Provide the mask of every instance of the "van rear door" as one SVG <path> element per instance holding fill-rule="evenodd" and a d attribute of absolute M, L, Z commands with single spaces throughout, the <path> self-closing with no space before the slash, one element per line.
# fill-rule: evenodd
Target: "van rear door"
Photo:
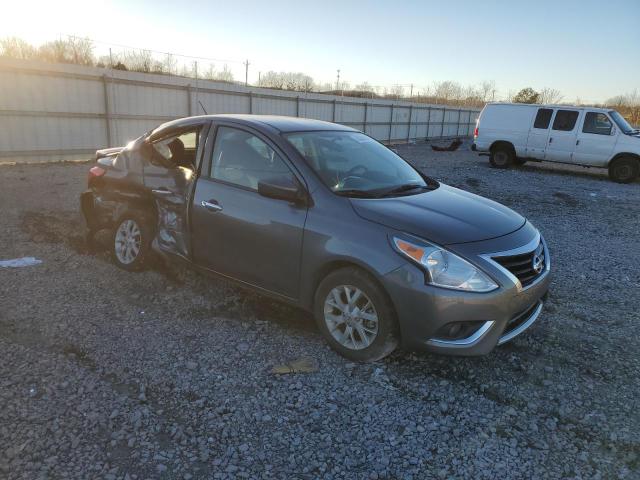
<path fill-rule="evenodd" d="M 548 140 L 544 160 L 571 163 L 576 142 L 578 121 L 580 114 L 580 110 L 562 109 L 558 109 L 555 113 L 551 129 Z"/>
<path fill-rule="evenodd" d="M 549 134 L 549 129 L 554 110 L 550 108 L 539 108 L 529 132 L 527 141 L 526 156 L 532 158 L 543 160 L 545 156 L 545 152 Z"/>

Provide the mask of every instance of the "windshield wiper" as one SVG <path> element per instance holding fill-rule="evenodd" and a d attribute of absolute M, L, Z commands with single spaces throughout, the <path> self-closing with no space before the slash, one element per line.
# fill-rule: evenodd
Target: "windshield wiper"
<path fill-rule="evenodd" d="M 412 183 L 408 183 L 406 184 L 402 184 L 384 192 L 382 195 L 385 196 L 402 193 L 405 192 L 417 189 L 427 189 L 431 190 L 433 188 L 427 185 Z"/>
<path fill-rule="evenodd" d="M 346 189 L 342 190 L 337 190 L 333 192 L 336 194 L 342 196 L 352 197 L 371 198 L 380 198 L 380 193 L 378 192 L 365 190 L 355 189 Z"/>

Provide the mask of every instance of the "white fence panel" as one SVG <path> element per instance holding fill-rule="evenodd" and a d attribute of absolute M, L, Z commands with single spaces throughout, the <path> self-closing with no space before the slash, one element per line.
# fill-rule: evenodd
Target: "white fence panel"
<path fill-rule="evenodd" d="M 295 116 L 342 123 L 363 131 L 382 142 L 402 142 L 472 134 L 478 109 L 467 109 L 379 99 L 370 99 L 281 91 L 173 76 L 157 75 L 106 69 L 0 58 L 0 162 L 48 161 L 90 158 L 92 152 L 99 148 L 122 145 L 163 122 L 186 116 L 207 113 L 245 113 Z"/>

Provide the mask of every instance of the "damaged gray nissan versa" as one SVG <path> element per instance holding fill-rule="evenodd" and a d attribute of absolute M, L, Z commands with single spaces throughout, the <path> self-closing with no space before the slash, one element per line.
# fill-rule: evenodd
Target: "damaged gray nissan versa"
<path fill-rule="evenodd" d="M 246 115 L 206 115 L 167 122 L 121 149 L 97 151 L 98 162 L 89 172 L 89 188 L 80 198 L 90 236 L 103 229 L 110 230 L 114 262 L 128 271 L 142 268 L 152 252 L 193 265 L 202 271 L 220 275 L 313 312 L 319 328 L 331 347 L 348 359 L 370 362 L 386 356 L 399 345 L 409 349 L 425 349 L 446 354 L 481 355 L 517 336 L 533 324 L 539 316 L 550 280 L 550 259 L 546 243 L 536 228 L 519 214 L 493 201 L 440 183 L 422 174 L 388 148 L 355 129 L 321 121 L 285 117 Z"/>

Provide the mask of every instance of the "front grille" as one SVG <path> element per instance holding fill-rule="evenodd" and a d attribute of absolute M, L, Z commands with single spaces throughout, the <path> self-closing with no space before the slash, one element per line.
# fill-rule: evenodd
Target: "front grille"
<path fill-rule="evenodd" d="M 516 276 L 521 283 L 523 287 L 530 285 L 545 271 L 547 260 L 545 256 L 545 250 L 541 241 L 537 248 L 530 252 L 522 254 L 510 256 L 497 256 L 492 258 L 503 267 Z M 537 265 L 538 269 L 535 268 Z"/>

